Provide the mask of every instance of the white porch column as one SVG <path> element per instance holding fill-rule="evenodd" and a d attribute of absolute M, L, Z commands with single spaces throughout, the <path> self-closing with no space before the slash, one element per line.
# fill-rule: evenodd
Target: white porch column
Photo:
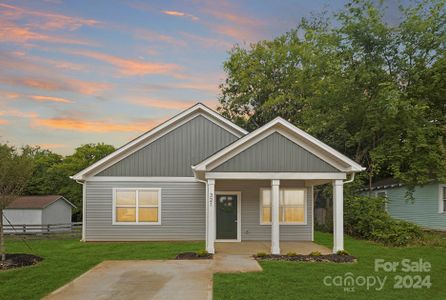
<path fill-rule="evenodd" d="M 216 212 L 215 189 L 215 180 L 213 179 L 209 179 L 208 182 L 208 193 L 207 197 L 208 213 L 208 222 L 207 226 L 208 226 L 206 241 L 207 252 L 210 253 L 214 254 L 215 253 L 214 242 L 215 244 L 216 226 Z"/>
<path fill-rule="evenodd" d="M 271 183 L 271 254 L 280 254 L 280 234 L 279 227 L 280 229 L 279 222 L 279 202 L 280 194 L 279 190 L 280 184 L 280 180 L 272 180 Z"/>
<path fill-rule="evenodd" d="M 333 248 L 333 252 L 336 253 L 337 251 L 344 250 L 344 241 L 343 208 L 343 180 L 334 180 L 333 183 L 333 242 L 334 240 Z"/>

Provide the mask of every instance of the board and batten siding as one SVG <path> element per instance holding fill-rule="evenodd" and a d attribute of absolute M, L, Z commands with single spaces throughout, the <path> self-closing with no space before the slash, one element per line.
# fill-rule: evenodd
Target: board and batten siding
<path fill-rule="evenodd" d="M 205 240 L 205 188 L 203 183 L 195 182 L 130 182 L 126 181 L 122 182 L 108 182 L 86 181 L 86 241 L 151 241 L 174 240 Z M 161 225 L 112 225 L 113 188 L 161 188 Z"/>
<path fill-rule="evenodd" d="M 141 149 L 99 173 L 97 176 L 160 176 L 183 177 L 193 177 L 193 172 L 190 166 L 195 165 L 214 153 L 238 139 L 237 137 L 228 131 L 204 117 L 200 115 L 175 129 Z"/>
<path fill-rule="evenodd" d="M 405 194 L 407 190 L 404 186 L 374 191 L 375 193 L 385 191 L 387 194 L 388 203 L 387 204 L 387 210 L 392 217 L 412 222 L 426 228 L 442 230 L 446 230 L 446 213 L 439 213 L 438 209 L 439 197 L 439 186 L 437 182 L 432 184 L 429 184 L 422 187 L 419 186 L 415 188 L 414 195 L 414 203 L 406 199 Z"/>
<path fill-rule="evenodd" d="M 267 180 L 216 180 L 215 192 L 219 192 L 224 191 L 241 192 L 241 240 L 263 240 L 267 241 L 271 240 L 271 225 L 260 225 L 260 188 L 271 188 L 271 181 Z M 311 188 L 307 188 L 306 194 L 307 214 L 306 225 L 280 225 L 280 241 L 312 241 L 313 205 L 311 192 Z M 304 181 L 290 181 L 282 180 L 280 183 L 280 188 L 294 187 L 295 188 L 304 188 Z"/>
<path fill-rule="evenodd" d="M 340 171 L 318 157 L 277 132 L 275 132 L 223 163 L 213 169 L 212 172 L 340 172 Z"/>

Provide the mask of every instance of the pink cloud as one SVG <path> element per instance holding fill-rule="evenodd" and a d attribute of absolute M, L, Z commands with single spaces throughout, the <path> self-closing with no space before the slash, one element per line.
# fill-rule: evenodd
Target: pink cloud
<path fill-rule="evenodd" d="M 0 125 L 5 125 L 9 124 L 9 121 L 8 120 L 0 119 Z"/>
<path fill-rule="evenodd" d="M 96 20 L 69 16 L 60 14 L 29 9 L 3 3 L 0 3 L 0 14 L 6 18 L 10 20 L 18 20 L 24 17 L 31 17 L 35 19 L 28 20 L 28 26 L 36 27 L 42 30 L 53 30 L 66 29 L 73 31 L 83 26 L 94 26 L 100 24 L 100 22 Z"/>
<path fill-rule="evenodd" d="M 96 132 L 100 133 L 115 132 L 139 132 L 150 129 L 157 125 L 161 121 L 157 120 L 153 120 L 139 121 L 124 123 L 120 123 L 115 120 L 105 121 L 94 121 L 76 118 L 37 118 L 33 120 L 33 126 L 40 126 L 58 130 L 66 130 L 82 132 Z"/>
<path fill-rule="evenodd" d="M 199 19 L 199 18 L 191 14 L 186 13 L 178 11 L 172 10 L 163 10 L 162 13 L 167 15 L 179 17 L 186 17 L 194 21 L 198 21 Z"/>
<path fill-rule="evenodd" d="M 84 81 L 75 79 L 63 78 L 54 78 L 44 79 L 32 77 L 22 77 L 4 76 L 0 78 L 0 83 L 37 89 L 49 91 L 67 91 L 76 92 L 87 95 L 93 95 L 110 88 L 110 84 L 93 82 Z"/>
<path fill-rule="evenodd" d="M 44 102 L 49 102 L 68 103 L 72 103 L 74 102 L 70 100 L 65 98 L 59 97 L 47 96 L 35 95 L 31 95 L 30 98 L 37 101 Z"/>
<path fill-rule="evenodd" d="M 74 54 L 88 57 L 108 63 L 117 67 L 121 75 L 128 76 L 140 76 L 148 74 L 174 74 L 182 68 L 179 66 L 174 64 L 170 64 L 154 62 L 148 62 L 141 60 L 129 59 L 125 59 L 120 57 L 98 52 L 81 50 L 71 50 L 66 52 Z"/>

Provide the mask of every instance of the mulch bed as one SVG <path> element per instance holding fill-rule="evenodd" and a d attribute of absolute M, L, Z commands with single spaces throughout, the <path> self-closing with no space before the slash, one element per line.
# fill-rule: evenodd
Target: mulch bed
<path fill-rule="evenodd" d="M 0 263 L 0 270 L 5 270 L 14 268 L 18 268 L 26 266 L 28 266 L 36 264 L 42 260 L 44 259 L 40 257 L 31 254 L 27 254 L 18 253 L 14 254 L 6 254 L 6 260 L 2 262 L 1 260 Z"/>
<path fill-rule="evenodd" d="M 319 255 L 315 256 L 309 255 L 295 255 L 291 256 L 283 255 L 274 255 L 258 256 L 254 255 L 254 258 L 257 260 L 286 261 L 291 261 L 314 262 L 326 262 L 345 263 L 349 263 L 356 262 L 356 257 L 349 255 L 331 254 L 326 255 Z"/>
<path fill-rule="evenodd" d="M 206 259 L 212 259 L 213 257 L 213 255 L 208 253 L 204 255 L 200 255 L 194 252 L 184 252 L 178 254 L 175 259 L 180 260 L 187 260 Z"/>

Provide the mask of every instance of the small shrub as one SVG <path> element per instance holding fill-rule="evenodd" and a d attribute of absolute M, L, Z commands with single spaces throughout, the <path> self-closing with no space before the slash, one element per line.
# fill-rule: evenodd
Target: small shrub
<path fill-rule="evenodd" d="M 268 254 L 264 252 L 260 252 L 255 255 L 258 257 L 266 257 L 267 255 Z"/>
<path fill-rule="evenodd" d="M 195 253 L 200 257 L 204 257 L 208 256 L 209 252 L 208 254 L 208 251 L 204 250 L 200 250 Z"/>
<path fill-rule="evenodd" d="M 338 255 L 348 255 L 350 254 L 346 251 L 344 250 L 340 250 L 335 253 Z"/>
<path fill-rule="evenodd" d="M 289 252 L 285 255 L 289 257 L 297 256 L 298 255 L 294 252 Z"/>
<path fill-rule="evenodd" d="M 310 253 L 309 256 L 321 256 L 322 255 L 321 252 L 317 251 L 314 251 Z"/>

